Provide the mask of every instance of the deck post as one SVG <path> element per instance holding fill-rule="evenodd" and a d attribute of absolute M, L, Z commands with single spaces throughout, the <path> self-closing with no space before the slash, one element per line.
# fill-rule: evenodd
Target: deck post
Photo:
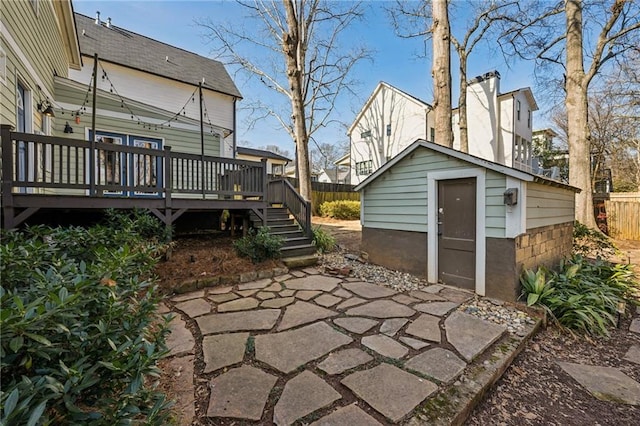
<path fill-rule="evenodd" d="M 14 175 L 14 166 L 13 143 L 11 135 L 13 128 L 11 125 L 1 124 L 0 134 L 2 154 L 2 184 L 1 188 L 2 192 L 3 226 L 6 229 L 12 229 L 14 226 L 14 212 L 12 187 Z"/>
<path fill-rule="evenodd" d="M 169 239 L 171 239 L 171 229 L 173 220 L 172 209 L 172 196 L 173 174 L 171 156 L 171 146 L 164 146 L 163 154 L 164 160 L 163 166 L 164 176 L 164 187 L 165 209 L 165 224 L 167 228 L 167 234 Z"/>
<path fill-rule="evenodd" d="M 267 213 L 268 209 L 267 209 L 269 203 L 268 196 L 268 178 L 267 161 L 266 157 L 261 159 L 262 169 L 262 198 L 263 202 L 267 205 L 264 210 L 263 219 L 263 226 L 267 227 Z"/>

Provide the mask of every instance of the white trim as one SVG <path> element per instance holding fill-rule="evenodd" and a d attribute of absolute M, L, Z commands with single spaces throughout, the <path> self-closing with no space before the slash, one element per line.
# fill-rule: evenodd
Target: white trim
<path fill-rule="evenodd" d="M 0 45 L 0 83 L 1 83 L 6 86 L 7 84 L 7 67 L 8 57 L 6 53 L 2 47 L 2 45 Z"/>
<path fill-rule="evenodd" d="M 511 188 L 515 188 L 518 190 L 517 203 L 515 206 L 505 206 L 506 211 L 505 220 L 505 238 L 514 238 L 524 233 L 526 229 L 526 184 L 520 180 L 507 176 L 506 179 L 506 189 Z"/>
<path fill-rule="evenodd" d="M 427 173 L 428 199 L 427 223 L 428 227 L 427 242 L 428 247 L 427 272 L 428 281 L 434 283 L 438 282 L 438 254 L 437 231 L 438 204 L 437 181 L 444 180 L 466 178 L 476 178 L 476 233 L 475 238 L 476 244 L 475 251 L 475 290 L 478 295 L 485 296 L 486 243 L 486 233 L 485 229 L 486 213 L 486 203 L 485 199 L 486 187 L 486 170 L 482 168 L 470 168 L 466 169 L 435 171 Z"/>
<path fill-rule="evenodd" d="M 365 218 L 364 212 L 365 200 L 366 191 L 363 190 L 360 196 L 360 221 L 361 227 L 365 227 L 365 222 L 364 218 Z"/>

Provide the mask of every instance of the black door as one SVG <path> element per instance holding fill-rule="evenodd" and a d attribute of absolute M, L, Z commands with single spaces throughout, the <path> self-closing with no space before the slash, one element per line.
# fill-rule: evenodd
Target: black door
<path fill-rule="evenodd" d="M 440 282 L 475 291 L 475 261 L 476 215 L 476 179 L 472 178 L 438 181 L 438 278 Z"/>

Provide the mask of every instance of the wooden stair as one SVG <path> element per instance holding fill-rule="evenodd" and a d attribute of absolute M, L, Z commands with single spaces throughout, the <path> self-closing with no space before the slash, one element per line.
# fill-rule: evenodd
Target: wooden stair
<path fill-rule="evenodd" d="M 312 239 L 306 235 L 300 227 L 295 221 L 286 207 L 269 207 L 267 210 L 267 225 L 272 235 L 276 235 L 282 237 L 284 241 L 281 250 L 282 259 L 285 261 L 290 258 L 297 258 L 315 255 L 317 251 L 316 246 L 312 244 Z M 263 226 L 262 220 L 256 215 L 252 213 L 251 217 L 252 225 L 257 228 Z"/>

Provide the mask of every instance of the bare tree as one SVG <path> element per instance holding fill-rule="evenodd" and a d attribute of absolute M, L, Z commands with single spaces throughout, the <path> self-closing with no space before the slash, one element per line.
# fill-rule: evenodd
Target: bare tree
<path fill-rule="evenodd" d="M 434 123 L 436 139 L 435 142 L 448 147 L 453 147 L 452 118 L 451 87 L 450 45 L 451 46 L 450 38 L 451 34 L 449 21 L 447 0 L 432 0 L 432 29 L 433 59 L 432 74 L 434 90 L 434 101 L 433 106 L 435 119 Z"/>
<path fill-rule="evenodd" d="M 290 152 L 287 150 L 283 149 L 276 145 L 267 145 L 258 148 L 289 158 L 290 158 Z"/>
<path fill-rule="evenodd" d="M 281 97 L 289 106 L 280 108 L 273 104 L 257 101 L 250 106 L 256 112 L 261 112 L 254 120 L 272 116 L 289 133 L 296 145 L 296 159 L 299 171 L 301 195 L 307 200 L 311 199 L 311 167 L 309 153 L 309 139 L 321 128 L 331 123 L 337 96 L 355 83 L 348 78 L 354 66 L 369 55 L 365 48 L 355 48 L 348 51 L 339 47 L 343 31 L 363 15 L 361 3 L 331 3 L 321 0 L 284 0 L 280 2 L 264 0 L 249 1 L 239 0 L 236 2 L 248 13 L 241 26 L 236 19 L 232 23 L 207 20 L 200 22 L 208 31 L 219 58 L 227 64 L 236 65 L 250 78 L 255 78 Z"/>
<path fill-rule="evenodd" d="M 311 150 L 312 162 L 316 170 L 329 170 L 337 168 L 335 162 L 347 153 L 349 149 L 348 142 L 347 140 L 346 143 L 340 143 L 332 144 L 327 142 L 316 144 Z"/>
<path fill-rule="evenodd" d="M 582 190 L 576 197 L 576 219 L 590 227 L 596 229 L 593 213 L 593 200 L 591 188 L 591 137 L 588 120 L 589 110 L 588 94 L 595 77 L 605 70 L 607 65 L 622 60 L 638 43 L 638 31 L 640 27 L 640 3 L 627 0 L 604 0 L 585 3 L 580 0 L 566 0 L 557 3 L 531 2 L 530 9 L 515 16 L 504 33 L 502 47 L 512 48 L 512 54 L 534 59 L 541 65 L 558 65 L 563 69 L 565 97 L 564 101 L 567 113 L 567 135 L 569 151 L 569 183 Z M 587 27 L 583 18 L 584 12 L 588 15 Z"/>

